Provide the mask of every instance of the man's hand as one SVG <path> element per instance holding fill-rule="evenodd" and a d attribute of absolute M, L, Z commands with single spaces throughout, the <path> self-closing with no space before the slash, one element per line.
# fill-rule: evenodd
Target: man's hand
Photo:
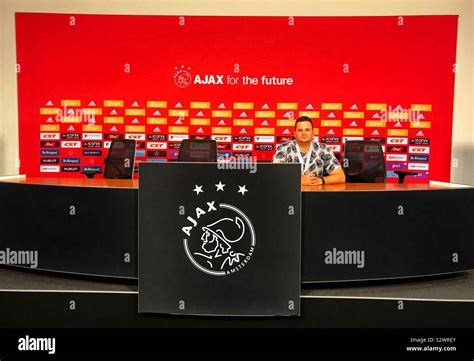
<path fill-rule="evenodd" d="M 321 179 L 317 178 L 314 173 L 305 173 L 301 178 L 301 184 L 305 186 L 312 186 L 321 185 L 322 183 Z"/>

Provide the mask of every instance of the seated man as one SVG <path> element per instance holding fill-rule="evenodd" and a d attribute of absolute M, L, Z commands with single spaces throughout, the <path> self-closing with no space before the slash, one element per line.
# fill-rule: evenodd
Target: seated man
<path fill-rule="evenodd" d="M 274 163 L 301 163 L 301 185 L 319 185 L 341 183 L 345 183 L 345 175 L 338 161 L 334 155 L 331 149 L 324 144 L 313 141 L 313 126 L 312 121 L 309 117 L 303 116 L 297 119 L 295 123 L 294 140 L 283 143 L 279 145 L 273 158 Z M 328 175 L 323 177 L 324 169 Z"/>

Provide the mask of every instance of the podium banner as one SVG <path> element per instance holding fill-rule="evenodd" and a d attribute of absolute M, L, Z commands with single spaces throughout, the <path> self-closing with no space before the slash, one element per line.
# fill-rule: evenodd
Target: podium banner
<path fill-rule="evenodd" d="M 301 273 L 300 252 L 300 207 L 301 199 L 299 166 L 295 164 L 252 164 L 250 169 L 227 168 L 236 164 L 194 163 L 141 163 L 139 175 L 139 312 L 206 315 L 251 316 L 299 315 Z"/>

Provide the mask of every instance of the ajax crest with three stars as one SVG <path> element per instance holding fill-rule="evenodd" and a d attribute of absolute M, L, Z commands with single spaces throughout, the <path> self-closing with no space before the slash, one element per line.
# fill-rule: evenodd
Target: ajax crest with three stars
<path fill-rule="evenodd" d="M 213 276 L 226 276 L 240 271 L 251 261 L 256 245 L 256 235 L 252 222 L 244 211 L 234 205 L 223 202 L 215 201 L 216 193 L 227 192 L 237 193 L 245 197 L 249 191 L 246 185 L 229 186 L 220 182 L 212 186 L 207 186 L 196 184 L 191 191 L 195 194 L 195 206 L 186 216 L 186 223 L 182 226 L 183 244 L 184 250 L 189 261 L 199 270 Z"/>

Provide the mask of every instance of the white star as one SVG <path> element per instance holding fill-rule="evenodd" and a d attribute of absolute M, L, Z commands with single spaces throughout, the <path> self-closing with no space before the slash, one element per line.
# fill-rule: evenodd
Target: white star
<path fill-rule="evenodd" d="M 203 193 L 202 186 L 195 185 L 195 189 L 192 191 L 196 192 L 197 195 L 202 192 Z"/>
<path fill-rule="evenodd" d="M 221 180 L 219 183 L 220 184 L 216 184 L 214 185 L 218 188 L 217 189 L 216 191 L 220 191 L 218 190 L 224 191 L 225 184 L 222 184 Z"/>
<path fill-rule="evenodd" d="M 242 186 L 239 186 L 239 190 L 238 193 L 242 193 L 242 195 L 246 194 L 244 193 L 248 191 L 246 188 L 246 185 Z"/>

